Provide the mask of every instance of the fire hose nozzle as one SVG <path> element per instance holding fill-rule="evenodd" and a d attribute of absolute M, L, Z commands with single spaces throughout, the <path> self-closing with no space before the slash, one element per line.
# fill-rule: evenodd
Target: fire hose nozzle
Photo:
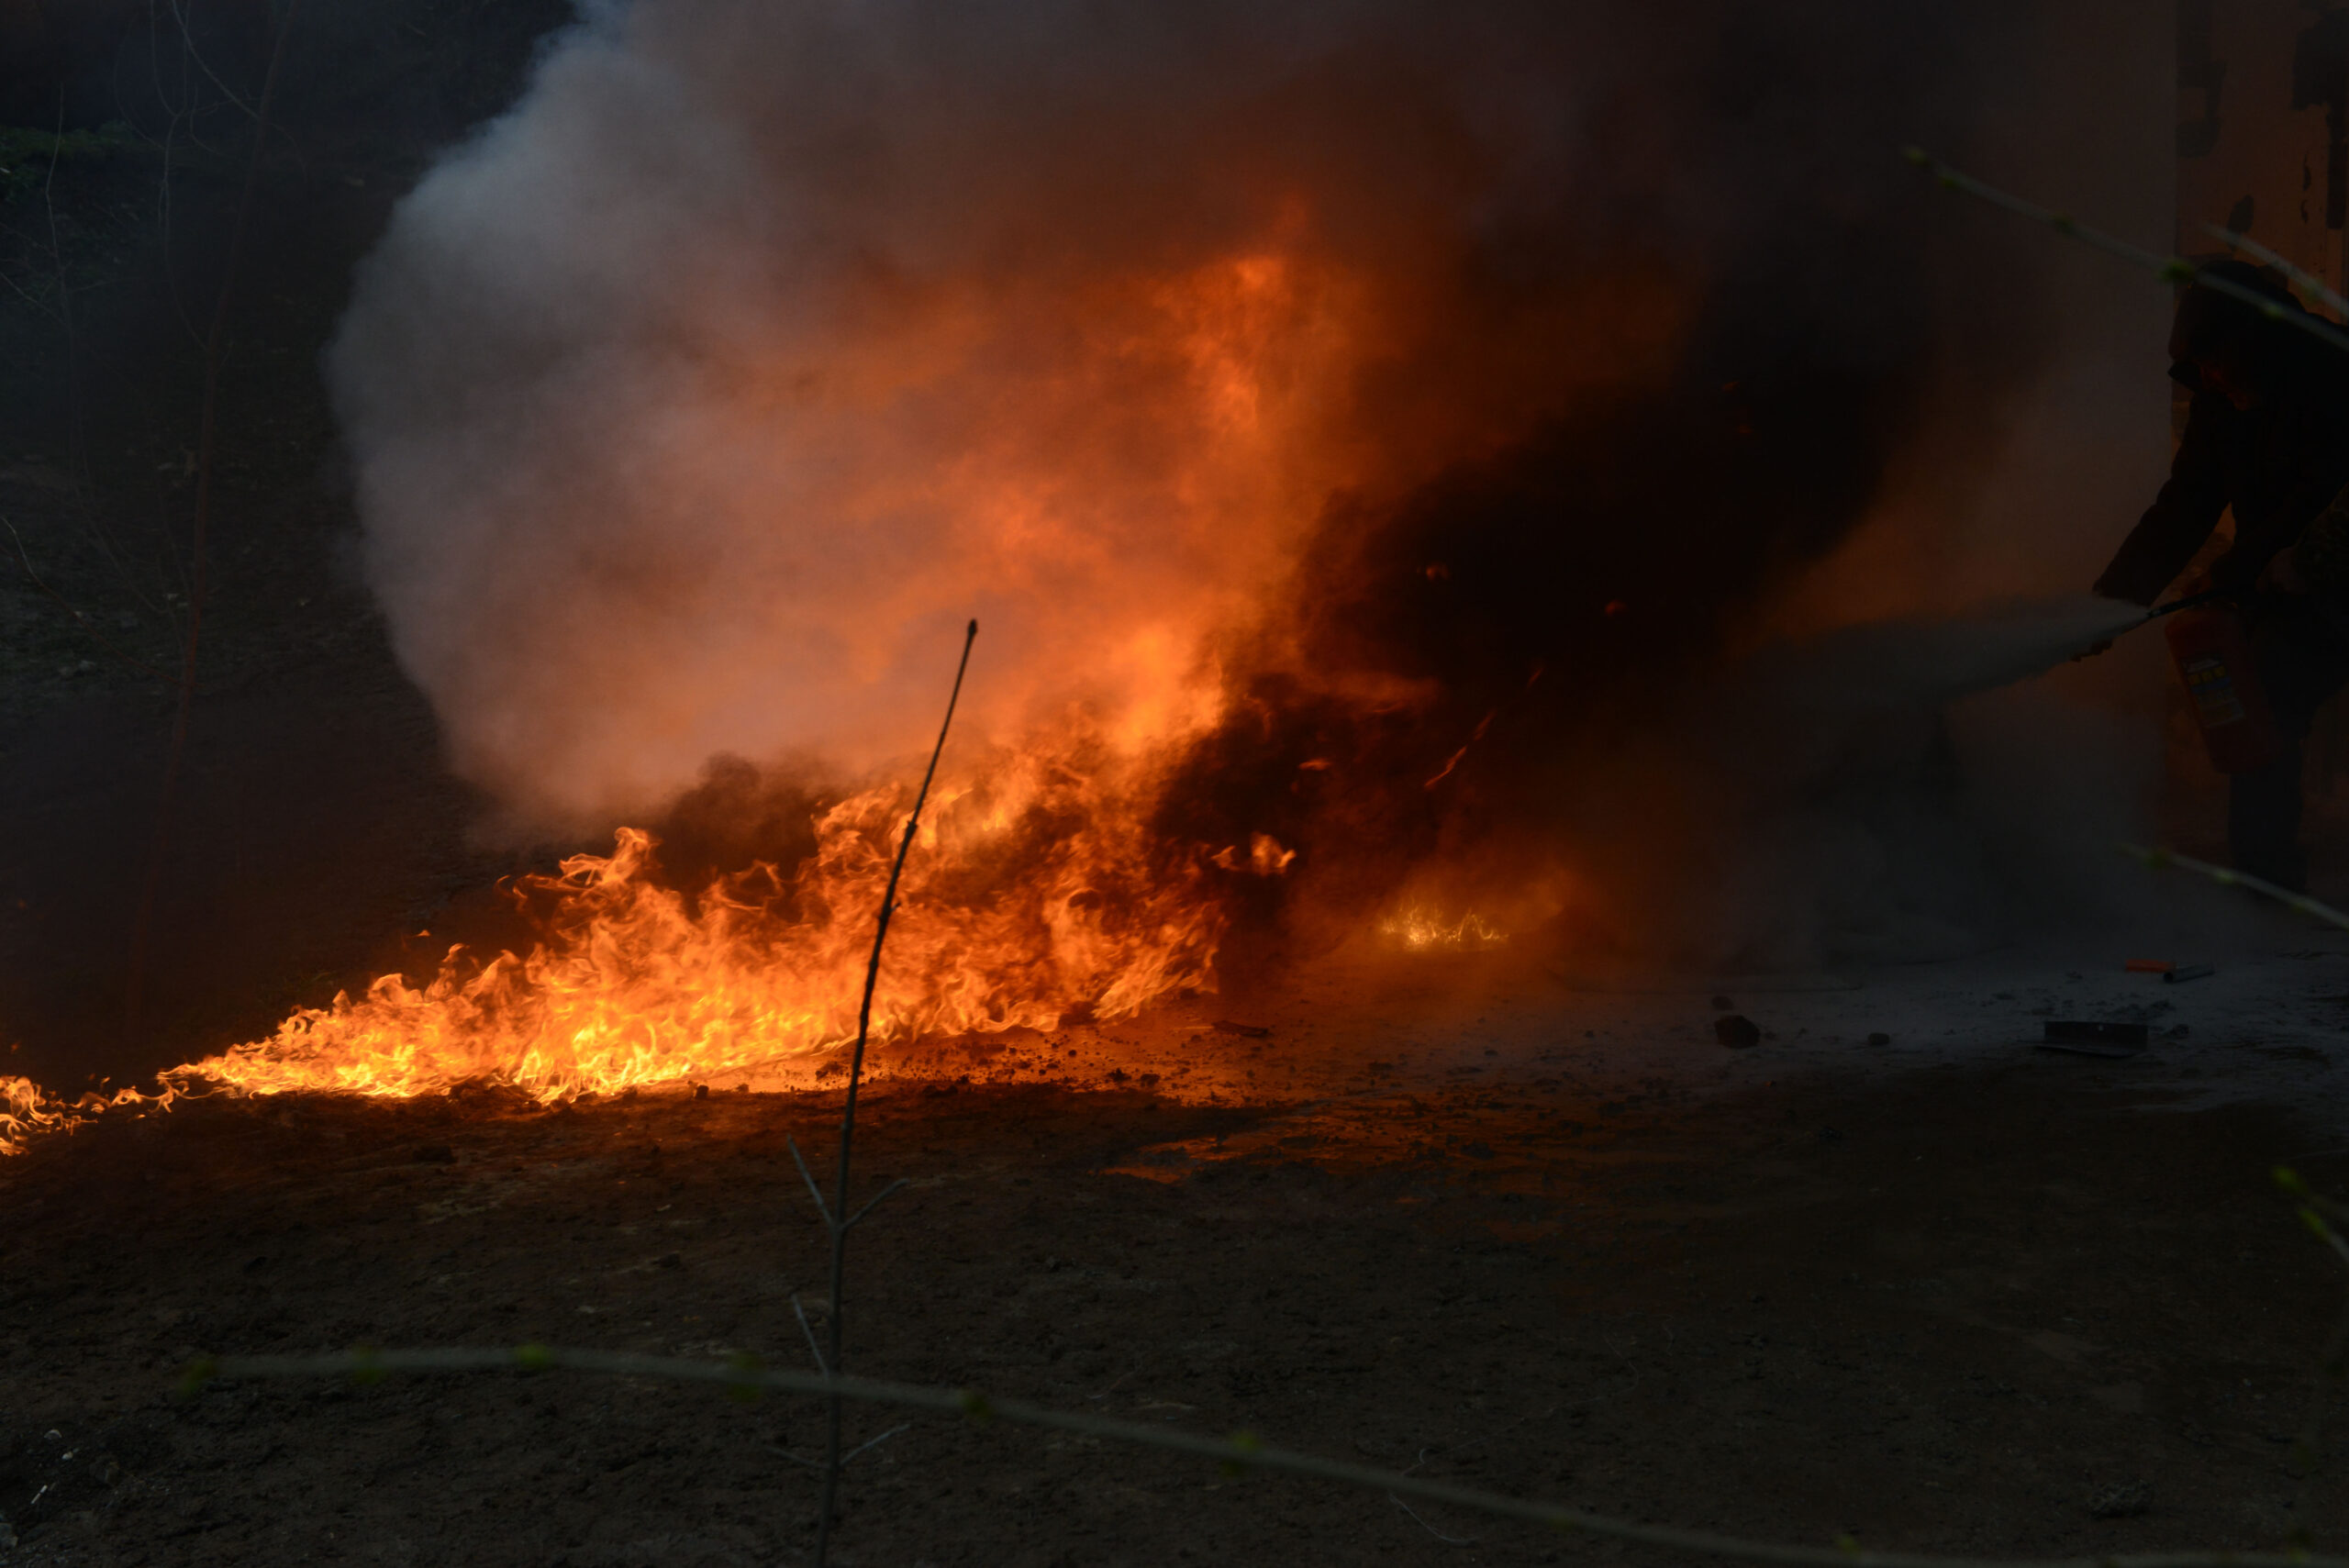
<path fill-rule="evenodd" d="M 2087 647 L 2070 656 L 2070 662 L 2076 663 L 2108 651 L 2118 638 L 2176 612 L 2198 607 L 2236 595 L 2236 589 L 2214 588 L 2148 608 L 2141 618 L 2098 639 Z"/>
<path fill-rule="evenodd" d="M 2221 599 L 2233 596 L 2238 590 L 2228 588 L 2213 588 L 2165 604 L 2153 606 L 2146 613 L 2143 620 L 2147 623 L 2176 612 L 2215 602 Z"/>

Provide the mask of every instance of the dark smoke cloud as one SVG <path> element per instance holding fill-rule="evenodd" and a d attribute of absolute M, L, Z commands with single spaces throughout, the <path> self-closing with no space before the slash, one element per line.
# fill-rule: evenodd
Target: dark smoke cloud
<path fill-rule="evenodd" d="M 1579 841 L 1586 877 L 1624 879 L 1606 846 L 1671 838 L 1589 824 L 1609 800 L 1667 822 L 1675 768 L 1647 742 L 1762 622 L 1766 604 L 1850 539 L 1930 430 L 1954 514 L 1996 444 L 1985 415 L 2047 367 L 2057 300 L 2040 239 L 1954 215 L 1893 154 L 1911 139 L 1965 157 L 2088 87 L 2047 67 L 2088 8 L 2012 4 L 1217 4 L 774 5 L 765 0 L 646 0 L 594 6 L 553 46 L 523 103 L 426 178 L 366 269 L 332 368 L 361 481 L 370 571 L 406 662 L 440 710 L 456 765 L 531 821 L 573 825 L 658 806 L 718 752 L 869 767 L 918 744 L 963 617 L 986 623 L 974 721 L 999 740 L 1080 707 L 1111 739 L 1182 751 L 1161 826 L 1189 841 L 1302 843 L 1309 894 L 1347 907 L 1378 895 L 1417 853 L 1489 856 L 1531 823 Z M 1250 371 L 1240 413 L 1217 390 L 1232 354 Z M 1221 693 L 1220 718 L 1184 711 L 1201 690 Z"/>

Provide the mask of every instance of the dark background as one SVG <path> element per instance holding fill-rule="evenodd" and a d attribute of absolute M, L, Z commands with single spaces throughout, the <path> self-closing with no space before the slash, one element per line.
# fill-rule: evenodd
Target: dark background
<path fill-rule="evenodd" d="M 198 686 L 133 1039 L 124 1039 L 133 925 L 157 829 L 176 681 L 186 620 L 205 341 L 239 204 L 275 18 L 262 3 L 198 4 L 184 33 L 164 6 L 12 1 L 0 11 L 0 517 L 11 527 L 0 591 L 0 1021 L 13 1069 L 57 1089 L 181 1061 L 195 1044 L 264 1032 L 291 1006 L 364 978 L 456 890 L 488 883 L 513 860 L 468 848 L 466 793 L 440 768 L 430 713 L 396 668 L 352 563 L 352 514 L 317 365 L 359 259 L 432 154 L 513 99 L 538 39 L 568 14 L 548 0 L 303 6 L 290 33 L 234 293 L 217 409 L 217 457 Z"/>

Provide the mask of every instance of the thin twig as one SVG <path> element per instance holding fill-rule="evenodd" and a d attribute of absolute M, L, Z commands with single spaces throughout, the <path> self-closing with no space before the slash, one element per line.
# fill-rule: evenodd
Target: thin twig
<path fill-rule="evenodd" d="M 2154 870 L 2172 865 L 2204 875 L 2221 885 L 2240 886 L 2277 900 L 2298 912 L 2343 929 L 2349 929 L 2349 915 L 2320 901 L 2249 874 L 2165 849 L 2121 843 L 2119 851 Z"/>
<path fill-rule="evenodd" d="M 30 307 L 52 320 L 61 320 L 59 317 L 14 278 L 4 272 L 0 272 L 0 283 L 5 283 Z"/>
<path fill-rule="evenodd" d="M 841 1458 L 841 1464 L 844 1466 L 869 1451 L 894 1437 L 910 1429 L 912 1423 L 907 1422 L 890 1429 L 869 1440 Z"/>
<path fill-rule="evenodd" d="M 816 1206 L 819 1217 L 829 1230 L 833 1223 L 831 1212 L 821 1191 L 794 1140 L 786 1134 L 786 1145 Z"/>
<path fill-rule="evenodd" d="M 1398 1497 L 1389 1494 L 1386 1499 L 1408 1517 L 1431 1536 L 1442 1543 L 1459 1546 L 1476 1544 L 1476 1537 L 1451 1537 L 1440 1531 Z"/>
<path fill-rule="evenodd" d="M 1386 1495 L 1386 1500 L 1402 1511 L 1431 1537 L 1447 1544 L 1461 1546 L 1476 1543 L 1475 1538 L 1456 1538 L 1444 1535 L 1408 1505 L 1391 1492 Z M 1399 1473 L 1407 1477 L 1416 1475 L 1427 1463 L 1431 1449 L 1421 1447 L 1415 1463 Z"/>
<path fill-rule="evenodd" d="M 899 883 L 949 731 L 978 628 L 974 617 L 967 624 L 965 639 L 938 739 L 905 828 L 880 907 L 860 1006 L 859 1026 L 851 1061 L 842 1115 L 831 1216 L 830 1303 L 828 1367 L 836 1377 L 844 1365 L 844 1291 L 847 1236 L 853 1220 L 848 1218 L 855 1112 L 880 964 Z M 828 1401 L 828 1462 L 819 1503 L 817 1540 L 813 1558 L 816 1568 L 825 1568 L 841 1461 L 842 1399 L 837 1395 Z M 861 1219 L 869 1203 L 855 1215 Z"/>
<path fill-rule="evenodd" d="M 907 1184 L 906 1178 L 898 1178 L 891 1182 L 853 1214 L 841 1222 L 841 1229 L 844 1230 L 852 1229 L 883 1201 Z"/>
<path fill-rule="evenodd" d="M 253 107 L 246 104 L 213 70 L 198 50 L 187 17 L 177 0 L 172 0 L 171 9 L 181 34 L 185 53 L 221 93 L 224 98 L 250 117 L 258 120 L 260 117 Z"/>
<path fill-rule="evenodd" d="M 82 612 L 45 582 L 32 566 L 21 539 L 12 521 L 0 517 L 0 526 L 6 528 L 14 544 L 18 562 L 26 576 L 35 586 L 66 611 L 106 651 L 127 664 L 147 674 L 168 683 L 177 678 L 155 668 L 119 649 L 98 629 Z"/>
<path fill-rule="evenodd" d="M 2155 273 L 2165 282 L 2204 287 L 2249 306 L 2266 319 L 2291 325 L 2339 350 L 2349 351 L 2349 332 L 2310 313 L 2288 307 L 2262 292 L 2210 272 L 2204 265 L 2175 255 L 2163 256 L 2078 222 L 2068 215 L 2038 205 L 1973 178 L 1931 157 L 1920 148 L 1904 149 L 1906 160 L 1930 172 L 1943 188 L 1958 191 L 2046 226 L 2068 237 Z"/>
<path fill-rule="evenodd" d="M 2299 1551 L 2180 1551 L 2037 1560 L 2000 1560 L 1867 1551 L 1852 1541 L 1815 1547 L 1752 1540 L 1709 1531 L 1648 1524 L 1367 1467 L 1267 1445 L 1244 1431 L 1223 1439 L 1191 1433 L 1174 1428 L 1087 1415 L 958 1389 L 851 1377 L 826 1377 L 734 1362 L 695 1361 L 618 1352 L 525 1346 L 515 1349 L 368 1351 L 327 1355 L 238 1357 L 199 1362 L 190 1368 L 182 1387 L 192 1394 L 215 1378 L 340 1375 L 372 1381 L 390 1373 L 571 1370 L 712 1384 L 743 1391 L 764 1389 L 907 1407 L 1103 1438 L 1206 1458 L 1238 1471 L 1259 1470 L 1323 1480 L 1574 1532 L 1642 1543 L 1697 1555 L 1809 1568 L 2349 1568 L 2349 1557 Z"/>
<path fill-rule="evenodd" d="M 796 1291 L 790 1296 L 796 1315 L 810 1350 L 814 1363 L 819 1373 L 828 1373 L 829 1370 L 824 1353 Z"/>

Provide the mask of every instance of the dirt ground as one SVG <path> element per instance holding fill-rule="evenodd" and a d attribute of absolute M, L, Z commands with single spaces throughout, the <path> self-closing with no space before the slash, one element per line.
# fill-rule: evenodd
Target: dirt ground
<path fill-rule="evenodd" d="M 1753 1050 L 1724 1083 L 1709 1043 L 1642 1065 L 1557 1028 L 1492 1062 L 1311 1097 L 1164 1098 L 1058 1067 L 1095 1040 L 1033 1041 L 994 1077 L 884 1080 L 866 1104 L 862 1179 L 910 1181 L 856 1235 L 848 1330 L 852 1368 L 1289 1444 L 1605 1511 L 1786 1540 L 2013 1555 L 2344 1541 L 2346 1442 L 2328 1432 L 2311 1478 L 2292 1473 L 2316 1350 L 2343 1301 L 2343 1272 L 2303 1232 L 2266 1176 L 2280 1158 L 2332 1190 L 2349 1190 L 2349 1143 L 2314 1119 L 2235 1102 L 2201 1105 L 2121 1065 L 2018 1052 L 1855 1076 Z M 707 1564 L 796 1561 L 811 1532 L 816 1406 L 566 1374 L 172 1388 L 194 1353 L 540 1341 L 685 1354 L 803 1357 L 790 1296 L 823 1296 L 823 1251 L 783 1140 L 828 1152 L 838 1095 L 716 1091 L 549 1110 L 506 1103 L 209 1102 L 88 1128 L 1 1165 L 0 1496 L 22 1562 Z M 1226 1477 L 1196 1462 L 922 1416 L 854 1464 L 837 1548 L 847 1563 L 1542 1562 L 1623 1552 L 1319 1485 Z M 1280 1062 L 1279 1033 L 1195 1038 L 1220 1070 Z M 856 1410 L 858 1439 L 904 1418 Z"/>

